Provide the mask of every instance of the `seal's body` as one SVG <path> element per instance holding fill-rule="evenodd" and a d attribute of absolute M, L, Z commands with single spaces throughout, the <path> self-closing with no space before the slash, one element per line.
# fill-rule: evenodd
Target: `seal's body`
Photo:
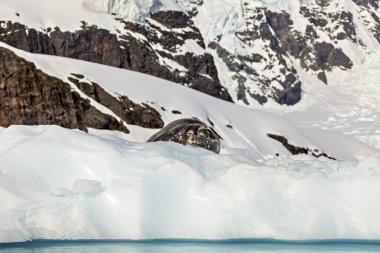
<path fill-rule="evenodd" d="M 172 141 L 186 145 L 198 146 L 207 149 L 216 153 L 219 153 L 221 144 L 220 143 L 220 137 L 216 134 L 214 130 L 201 121 L 197 119 L 180 119 L 172 122 L 165 126 L 165 127 L 149 138 L 148 142 L 165 141 Z"/>

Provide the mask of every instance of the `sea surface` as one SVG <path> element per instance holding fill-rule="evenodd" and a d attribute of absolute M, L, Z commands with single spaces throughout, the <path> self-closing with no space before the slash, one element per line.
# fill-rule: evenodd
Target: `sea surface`
<path fill-rule="evenodd" d="M 239 240 L 211 241 L 203 240 L 199 241 L 187 240 L 151 240 L 147 241 L 34 241 L 22 243 L 18 243 L 0 244 L 0 253 L 7 253 L 64 253 L 70 252 L 74 253 L 103 252 L 123 253 L 127 252 L 140 253 L 179 253 L 195 252 L 199 253 L 228 252 L 238 253 L 249 252 L 254 252 L 258 253 L 265 252 L 315 252 L 328 252 L 332 253 L 349 252 L 380 252 L 380 241 L 357 241 L 353 240 L 339 241 L 306 241 L 296 242 L 269 240 Z"/>

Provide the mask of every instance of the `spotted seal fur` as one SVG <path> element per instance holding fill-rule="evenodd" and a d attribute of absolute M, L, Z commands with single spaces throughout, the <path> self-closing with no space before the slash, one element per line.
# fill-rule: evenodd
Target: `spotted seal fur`
<path fill-rule="evenodd" d="M 216 132 L 211 128 L 200 120 L 196 119 L 188 118 L 173 121 L 167 125 L 148 139 L 148 142 L 167 141 L 173 141 L 184 145 L 188 145 L 197 146 L 207 149 L 216 153 L 219 153 L 221 144 L 220 142 L 220 138 Z"/>

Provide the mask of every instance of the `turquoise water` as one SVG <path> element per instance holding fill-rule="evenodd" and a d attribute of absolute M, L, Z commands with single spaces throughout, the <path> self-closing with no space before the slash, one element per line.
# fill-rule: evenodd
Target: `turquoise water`
<path fill-rule="evenodd" d="M 209 253 L 224 252 L 231 252 L 235 253 L 254 252 L 258 253 L 265 252 L 280 252 L 284 253 L 291 252 L 328 252 L 332 253 L 349 252 L 380 252 L 380 241 L 321 241 L 299 242 L 293 242 L 266 240 L 240 240 L 218 241 L 181 241 L 159 240 L 151 241 L 35 241 L 23 243 L 4 244 L 0 244 L 0 253 L 7 253 L 69 253 L 107 252 L 120 253 L 130 252 L 137 253 L 188 253 L 193 252 L 200 253 L 205 252 Z"/>

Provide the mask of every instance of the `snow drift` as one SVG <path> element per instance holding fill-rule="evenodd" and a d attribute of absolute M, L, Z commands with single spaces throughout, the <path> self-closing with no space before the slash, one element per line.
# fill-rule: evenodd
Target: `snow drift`
<path fill-rule="evenodd" d="M 224 149 L 220 155 L 199 148 L 183 146 L 175 143 L 134 143 L 109 135 L 96 136 L 55 126 L 14 126 L 0 129 L 0 197 L 2 201 L 0 231 L 0 242 L 24 241 L 34 239 L 137 239 L 170 238 L 214 239 L 237 238 L 315 239 L 349 238 L 354 239 L 380 239 L 380 233 L 380 200 L 377 195 L 380 190 L 380 157 L 372 156 L 360 161 L 341 162 L 306 156 L 261 158 L 259 154 L 237 149 L 232 150 Z"/>

